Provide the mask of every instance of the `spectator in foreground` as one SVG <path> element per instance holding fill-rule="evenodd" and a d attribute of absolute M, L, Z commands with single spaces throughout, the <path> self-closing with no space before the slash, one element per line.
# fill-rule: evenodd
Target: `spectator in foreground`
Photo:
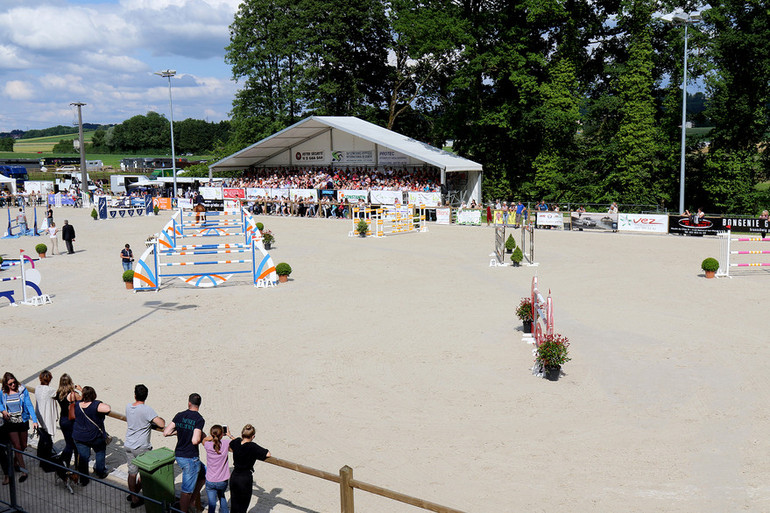
<path fill-rule="evenodd" d="M 75 443 L 72 437 L 74 424 L 74 420 L 69 418 L 69 405 L 76 402 L 82 391 L 82 387 L 74 385 L 73 381 L 69 375 L 65 373 L 60 378 L 59 386 L 56 394 L 56 398 L 60 408 L 59 418 L 59 422 L 65 442 L 65 448 L 60 454 L 59 458 L 63 466 L 69 467 L 73 453 L 77 456 Z"/>
<path fill-rule="evenodd" d="M 15 460 L 20 472 L 19 483 L 24 482 L 28 477 L 28 472 L 24 466 L 23 454 L 27 446 L 29 426 L 29 418 L 33 420 L 33 428 L 38 428 L 38 421 L 27 389 L 21 385 L 12 373 L 6 372 L 2 379 L 2 393 L 0 397 L 0 408 L 4 422 L 4 428 L 13 447 L 16 451 Z"/>
<path fill-rule="evenodd" d="M 148 394 L 148 388 L 142 384 L 137 384 L 134 390 L 135 401 L 126 405 L 126 418 L 127 430 L 124 444 L 128 467 L 128 475 L 127 482 L 130 491 L 137 493 L 141 491 L 142 486 L 137 466 L 133 463 L 134 459 L 153 449 L 150 440 L 152 427 L 165 428 L 165 422 L 163 418 L 159 417 L 151 407 L 145 404 Z M 131 495 L 131 509 L 139 507 L 145 502 L 139 497 Z"/>
<path fill-rule="evenodd" d="M 88 475 L 88 463 L 92 448 L 95 454 L 94 475 L 100 479 L 104 479 L 108 474 L 105 464 L 106 452 L 106 441 L 107 435 L 104 425 L 104 418 L 111 410 L 110 405 L 97 400 L 96 390 L 89 386 L 84 386 L 82 393 L 82 399 L 75 402 L 75 417 L 73 427 L 73 438 L 78 454 L 78 472 L 86 476 Z M 89 483 L 89 479 L 81 476 L 80 483 L 83 487 Z"/>
<path fill-rule="evenodd" d="M 251 424 L 247 424 L 242 430 L 241 437 L 233 440 L 230 444 L 230 450 L 233 454 L 233 471 L 230 479 L 231 497 L 231 513 L 246 513 L 251 499 L 253 484 L 253 465 L 258 460 L 262 461 L 271 456 L 270 452 L 266 449 L 253 442 L 255 434 L 255 429 Z"/>
<path fill-rule="evenodd" d="M 200 463 L 198 446 L 203 438 L 203 430 L 206 420 L 198 413 L 201 402 L 201 395 L 194 393 L 188 397 L 188 409 L 176 414 L 173 419 L 163 431 L 165 437 L 177 435 L 177 441 L 175 451 L 176 460 L 182 471 L 182 483 L 180 501 L 180 510 L 187 513 L 191 502 L 198 502 L 201 488 L 205 479 L 205 475 L 200 478 L 201 463 Z"/>
<path fill-rule="evenodd" d="M 219 502 L 221 513 L 229 513 L 225 491 L 227 490 L 230 473 L 228 462 L 228 456 L 229 448 L 232 437 L 228 430 L 217 424 L 211 427 L 210 435 L 203 440 L 204 451 L 206 452 L 206 486 L 208 502 L 208 513 L 215 513 L 217 504 Z"/>

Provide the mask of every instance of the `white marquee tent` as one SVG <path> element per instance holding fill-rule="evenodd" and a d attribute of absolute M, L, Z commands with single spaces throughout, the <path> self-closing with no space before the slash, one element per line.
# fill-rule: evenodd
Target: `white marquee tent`
<path fill-rule="evenodd" d="M 460 199 L 467 201 L 474 199 L 480 203 L 481 195 L 482 165 L 442 150 L 355 117 L 321 116 L 311 116 L 209 166 L 210 176 L 215 171 L 247 169 L 263 167 L 304 166 L 344 167 L 351 166 L 390 167 L 420 167 L 426 164 L 438 168 L 441 175 L 441 183 L 446 184 L 446 173 L 466 172 L 468 177 L 464 190 L 459 191 Z"/>
<path fill-rule="evenodd" d="M 0 189 L 8 189 L 11 194 L 16 194 L 16 179 L 4 176 L 5 175 L 0 175 Z"/>

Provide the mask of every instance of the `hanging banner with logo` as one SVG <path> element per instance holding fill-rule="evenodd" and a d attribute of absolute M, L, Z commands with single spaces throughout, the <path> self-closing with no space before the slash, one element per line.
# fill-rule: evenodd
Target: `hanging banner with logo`
<path fill-rule="evenodd" d="M 668 231 L 673 234 L 697 236 L 708 235 L 717 235 L 718 233 L 727 229 L 721 217 L 709 217 L 697 218 L 697 215 L 687 216 L 679 216 L 673 215 L 669 217 Z"/>
<path fill-rule="evenodd" d="M 725 217 L 722 221 L 723 225 L 725 228 L 729 226 L 732 231 L 758 233 L 766 233 L 770 232 L 770 220 L 758 218 L 737 218 Z"/>
<path fill-rule="evenodd" d="M 289 194 L 290 190 L 288 189 L 266 189 L 266 194 L 268 198 L 275 198 L 279 199 L 282 198 L 289 198 Z"/>
<path fill-rule="evenodd" d="M 462 210 L 457 212 L 456 224 L 461 225 L 481 225 L 481 210 Z"/>
<path fill-rule="evenodd" d="M 623 231 L 657 233 L 667 233 L 668 229 L 668 215 L 652 214 L 634 214 L 620 213 L 618 216 L 618 230 Z"/>
<path fill-rule="evenodd" d="M 223 200 L 223 191 L 221 187 L 199 186 L 199 192 L 204 200 Z"/>
<path fill-rule="evenodd" d="M 450 224 L 451 208 L 436 208 L 436 224 L 442 224 L 446 225 Z"/>
<path fill-rule="evenodd" d="M 262 188 L 246 188 L 246 198 L 250 200 L 254 200 L 258 198 L 263 198 L 267 197 L 266 189 Z"/>
<path fill-rule="evenodd" d="M 379 205 L 393 205 L 397 203 L 403 203 L 403 193 L 400 191 L 398 191 L 371 190 L 370 193 L 370 199 L 372 204 Z"/>
<path fill-rule="evenodd" d="M 192 199 L 188 198 L 180 198 L 177 200 L 177 204 L 178 208 L 183 209 L 192 209 L 193 205 L 192 203 Z"/>
<path fill-rule="evenodd" d="M 536 226 L 549 226 L 556 227 L 562 230 L 564 225 L 563 218 L 562 212 L 545 211 L 536 211 Z M 515 212 L 513 214 L 515 217 Z"/>
<path fill-rule="evenodd" d="M 408 194 L 408 203 L 416 205 L 416 206 L 423 205 L 430 207 L 437 206 L 440 202 L 441 198 L 441 194 L 438 192 L 421 192 L 410 191 Z"/>
<path fill-rule="evenodd" d="M 571 212 L 571 222 L 573 230 L 609 230 L 607 231 L 617 230 L 618 224 L 618 213 L 589 213 Z"/>
<path fill-rule="evenodd" d="M 368 191 L 364 190 L 346 190 L 342 189 L 337 191 L 337 197 L 340 202 L 346 199 L 350 202 L 356 202 L 360 199 L 364 199 L 364 202 L 368 202 Z"/>
<path fill-rule="evenodd" d="M 339 150 L 331 151 L 332 159 L 332 163 L 348 164 L 375 165 L 374 150 L 345 151 Z"/>
<path fill-rule="evenodd" d="M 316 201 L 318 200 L 317 189 L 290 189 L 290 197 L 291 201 L 295 202 L 299 200 L 303 200 L 309 197 Z"/>
<path fill-rule="evenodd" d="M 172 210 L 172 199 L 165 197 L 153 197 L 153 206 L 157 206 L 161 210 Z"/>
<path fill-rule="evenodd" d="M 409 157 L 396 151 L 388 150 L 380 150 L 378 153 L 378 164 L 384 166 L 406 166 L 409 161 Z"/>
<path fill-rule="evenodd" d="M 237 198 L 245 198 L 245 189 L 241 188 L 223 188 L 223 198 L 228 199 L 228 198 L 232 199 Z"/>
<path fill-rule="evenodd" d="M 322 150 L 318 151 L 296 151 L 294 155 L 294 160 L 297 162 L 321 162 L 325 161 L 325 151 Z"/>

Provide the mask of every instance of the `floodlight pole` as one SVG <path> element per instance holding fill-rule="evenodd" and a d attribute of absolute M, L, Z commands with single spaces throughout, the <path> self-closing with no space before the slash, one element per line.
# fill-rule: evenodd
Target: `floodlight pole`
<path fill-rule="evenodd" d="M 81 168 L 81 208 L 87 207 L 89 202 L 88 199 L 89 184 L 88 186 L 84 141 L 81 107 L 87 105 L 87 104 L 80 102 L 74 102 L 69 105 L 77 106 L 78 114 L 79 136 L 80 170 Z"/>
<path fill-rule="evenodd" d="M 171 142 L 172 160 L 173 191 L 173 198 L 172 203 L 176 201 L 177 195 L 177 174 L 176 170 L 173 125 L 173 109 L 171 79 L 176 74 L 176 70 L 167 69 L 162 71 L 156 72 L 154 74 L 168 79 L 170 111 Z"/>

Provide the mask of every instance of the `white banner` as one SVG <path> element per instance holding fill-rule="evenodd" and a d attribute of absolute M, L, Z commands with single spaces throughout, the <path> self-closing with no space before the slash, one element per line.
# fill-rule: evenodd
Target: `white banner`
<path fill-rule="evenodd" d="M 296 151 L 294 157 L 296 162 L 319 162 L 325 160 L 325 151 L 321 150 L 319 151 Z"/>
<path fill-rule="evenodd" d="M 436 208 L 436 224 L 446 224 L 446 225 L 450 224 L 450 216 L 451 208 Z"/>
<path fill-rule="evenodd" d="M 397 203 L 403 203 L 403 193 L 400 191 L 398 191 L 371 190 L 370 193 L 370 199 L 372 204 L 387 205 L 393 205 Z"/>
<path fill-rule="evenodd" d="M 299 199 L 304 199 L 309 197 L 313 199 L 314 201 L 318 202 L 318 191 L 315 189 L 290 189 L 290 199 L 295 202 Z"/>
<path fill-rule="evenodd" d="M 341 202 L 345 199 L 356 202 L 360 199 L 364 199 L 364 202 L 368 202 L 368 191 L 364 190 L 341 190 L 343 189 L 337 191 L 337 199 Z"/>
<path fill-rule="evenodd" d="M 554 226 L 559 228 L 563 228 L 563 215 L 561 212 L 539 211 L 538 210 L 536 222 L 537 226 Z"/>
<path fill-rule="evenodd" d="M 240 211 L 241 204 L 239 200 L 234 198 L 228 198 L 224 200 L 224 211 L 230 213 L 236 213 Z"/>
<path fill-rule="evenodd" d="M 192 203 L 192 199 L 188 198 L 180 198 L 177 200 L 177 204 L 178 208 L 183 209 L 192 209 L 193 207 Z"/>
<path fill-rule="evenodd" d="M 659 233 L 668 233 L 668 215 L 644 214 L 632 214 L 620 213 L 618 216 L 618 230 L 623 231 L 648 232 Z"/>
<path fill-rule="evenodd" d="M 438 205 L 441 199 L 441 194 L 438 192 L 408 192 L 408 203 L 413 204 L 416 206 L 423 205 L 431 207 Z"/>
<path fill-rule="evenodd" d="M 246 188 L 246 198 L 250 200 L 254 200 L 260 197 L 265 198 L 267 195 L 266 189 L 262 188 Z"/>
<path fill-rule="evenodd" d="M 221 187 L 217 187 L 201 186 L 199 188 L 199 192 L 204 199 L 209 200 L 223 200 L 223 190 Z"/>
<path fill-rule="evenodd" d="M 290 189 L 267 189 L 265 190 L 267 197 L 272 198 L 288 198 Z"/>
<path fill-rule="evenodd" d="M 332 163 L 349 164 L 356 164 L 375 165 L 374 150 L 346 151 L 336 150 L 331 152 L 332 156 Z"/>
<path fill-rule="evenodd" d="M 389 150 L 380 150 L 378 154 L 378 165 L 396 166 L 407 165 L 408 163 L 408 156 L 395 151 Z"/>
<path fill-rule="evenodd" d="M 456 224 L 461 225 L 481 225 L 481 210 L 461 210 L 463 211 L 458 211 L 457 215 Z"/>

